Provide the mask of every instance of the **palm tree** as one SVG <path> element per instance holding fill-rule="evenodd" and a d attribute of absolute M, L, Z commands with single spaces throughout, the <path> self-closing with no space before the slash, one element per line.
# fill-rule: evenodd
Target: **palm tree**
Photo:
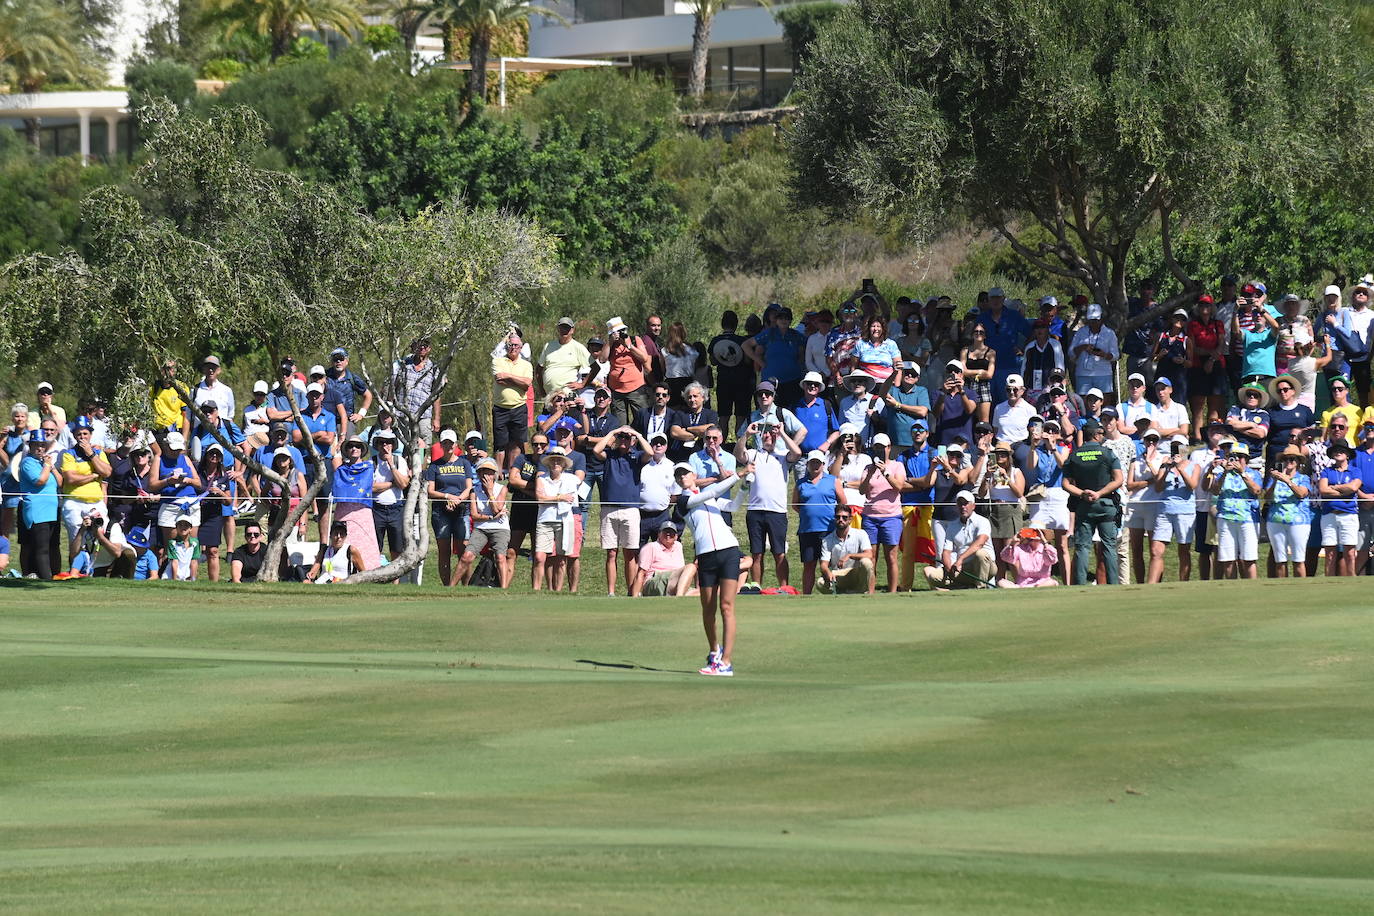
<path fill-rule="evenodd" d="M 374 0 L 369 8 L 370 13 L 389 18 L 401 36 L 408 60 L 413 57 L 417 37 L 426 20 L 423 7 L 415 5 L 407 0 Z"/>
<path fill-rule="evenodd" d="M 211 19 L 224 24 L 226 39 L 242 28 L 271 40 L 271 59 L 276 60 L 290 51 L 302 24 L 308 24 L 319 32 L 331 28 L 345 34 L 361 31 L 364 27 L 362 16 L 354 0 L 211 0 Z"/>
<path fill-rule="evenodd" d="M 705 91 L 710 35 L 714 18 L 726 5 L 726 0 L 691 0 L 694 23 L 691 65 L 688 81 L 688 94 L 699 99 Z M 766 8 L 771 5 L 769 0 L 757 0 L 758 5 Z"/>
<path fill-rule="evenodd" d="M 12 84 L 19 92 L 32 93 L 39 91 L 52 78 L 80 80 L 92 78 L 90 63 L 84 58 L 81 45 L 73 39 L 79 32 L 78 23 L 68 10 L 48 0 L 0 0 L 0 80 Z M 26 138 L 33 146 L 38 144 L 39 119 L 29 118 L 24 121 Z"/>
<path fill-rule="evenodd" d="M 555 11 L 538 5 L 530 0 L 432 0 L 416 8 L 423 14 L 420 26 L 431 19 L 438 19 L 449 29 L 460 29 L 469 35 L 469 62 L 471 67 L 465 99 L 470 106 L 475 98 L 486 98 L 486 65 L 494 36 L 499 28 L 522 21 L 533 15 L 540 15 L 565 25 L 568 21 Z"/>

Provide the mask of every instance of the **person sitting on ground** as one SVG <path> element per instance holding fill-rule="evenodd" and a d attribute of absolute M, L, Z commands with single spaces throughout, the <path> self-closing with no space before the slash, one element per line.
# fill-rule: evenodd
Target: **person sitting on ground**
<path fill-rule="evenodd" d="M 696 571 L 695 564 L 686 562 L 676 523 L 670 520 L 660 526 L 655 540 L 649 542 L 640 549 L 638 578 L 631 592 L 632 596 L 655 597 L 680 597 L 698 594 L 694 586 Z"/>
<path fill-rule="evenodd" d="M 336 522 L 331 526 L 328 542 L 320 545 L 319 551 L 315 560 L 305 577 L 305 581 L 317 584 L 327 584 L 341 581 L 364 568 L 363 559 L 359 550 L 348 543 L 349 527 L 345 522 Z"/>
<path fill-rule="evenodd" d="M 822 542 L 820 553 L 820 579 L 817 585 L 822 592 L 834 594 L 873 594 L 876 589 L 876 577 L 873 548 L 867 533 L 861 528 L 853 528 L 853 508 L 842 503 L 835 506 L 833 527 Z"/>
<path fill-rule="evenodd" d="M 230 560 L 231 572 L 231 582 L 236 583 L 252 583 L 258 580 L 266 552 L 266 547 L 262 527 L 255 521 L 250 521 L 245 525 L 244 532 L 245 542 L 231 554 Z"/>
<path fill-rule="evenodd" d="M 1052 575 L 1059 558 L 1056 549 L 1044 541 L 1040 531 L 1034 528 L 1021 528 L 1015 539 L 1003 548 L 1000 558 L 1012 575 L 999 581 L 999 586 L 1006 588 L 1051 587 L 1061 584 Z"/>
<path fill-rule="evenodd" d="M 172 536 L 167 542 L 164 578 L 175 581 L 197 581 L 201 551 L 199 540 L 191 535 L 195 520 L 191 516 L 182 514 L 176 518 Z"/>
<path fill-rule="evenodd" d="M 987 587 L 995 571 L 996 564 L 991 545 L 991 529 L 988 520 L 975 513 L 975 496 L 970 490 L 961 490 L 956 496 L 959 519 L 947 528 L 939 565 L 926 567 L 924 572 L 931 587 L 944 592 L 953 588 Z"/>

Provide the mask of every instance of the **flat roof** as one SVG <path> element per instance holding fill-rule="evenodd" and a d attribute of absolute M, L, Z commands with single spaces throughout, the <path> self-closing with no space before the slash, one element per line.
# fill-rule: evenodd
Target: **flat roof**
<path fill-rule="evenodd" d="M 128 107 L 128 94 L 124 91 L 101 91 L 46 92 L 30 93 L 0 94 L 0 116 L 19 117 L 77 117 L 82 111 L 93 115 L 116 114 L 126 114 Z"/>
<path fill-rule="evenodd" d="M 487 62 L 487 70 L 500 70 L 504 61 L 504 69 L 508 72 L 524 72 L 531 73 L 598 67 L 629 66 L 623 62 L 607 60 L 569 58 L 511 57 L 492 57 Z M 462 70 L 472 70 L 471 61 L 442 61 L 432 65 L 439 68 Z"/>

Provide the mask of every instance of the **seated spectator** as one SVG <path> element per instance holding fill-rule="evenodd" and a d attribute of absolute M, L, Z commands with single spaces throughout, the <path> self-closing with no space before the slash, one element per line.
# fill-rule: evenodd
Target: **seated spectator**
<path fill-rule="evenodd" d="M 10 570 L 10 552 L 11 550 L 9 538 L 0 534 L 0 577 L 11 577 Z"/>
<path fill-rule="evenodd" d="M 331 526 L 328 543 L 321 544 L 316 558 L 306 575 L 305 581 L 317 584 L 327 584 L 342 581 L 356 572 L 365 569 L 362 556 L 358 549 L 348 543 L 349 527 L 345 522 L 336 522 Z"/>
<path fill-rule="evenodd" d="M 252 583 L 258 581 L 266 553 L 266 547 L 262 527 L 255 521 L 249 521 L 244 528 L 245 543 L 235 550 L 230 557 L 232 583 Z"/>
<path fill-rule="evenodd" d="M 975 495 L 968 490 L 961 490 L 956 496 L 958 519 L 946 527 L 940 564 L 924 568 L 924 572 L 932 588 L 943 591 L 955 588 L 987 587 L 995 573 L 996 563 L 990 542 L 991 530 L 988 520 L 975 513 Z"/>
<path fill-rule="evenodd" d="M 841 504 L 836 506 L 833 526 L 822 543 L 820 554 L 820 580 L 817 587 L 823 592 L 834 594 L 874 594 L 876 587 L 876 577 L 872 544 L 863 529 L 853 527 L 853 511 L 851 507 Z"/>
<path fill-rule="evenodd" d="M 192 533 L 196 521 L 191 516 L 183 514 L 177 517 L 166 546 L 166 558 L 163 574 L 164 578 L 175 581 L 196 581 L 198 574 L 201 557 L 201 549 L 199 541 Z"/>
<path fill-rule="evenodd" d="M 134 565 L 133 579 L 138 581 L 159 579 L 159 573 L 157 555 L 151 548 L 150 540 L 156 529 L 150 525 L 146 527 L 132 527 L 127 534 L 126 541 L 130 547 L 134 550 L 136 557 Z"/>
<path fill-rule="evenodd" d="M 1045 542 L 1037 529 L 1028 527 L 1020 530 L 1015 539 L 1003 548 L 1000 559 L 1012 575 L 999 581 L 999 586 L 1004 588 L 1047 587 L 1056 586 L 1060 584 L 1053 576 L 1054 569 L 1059 560 L 1056 549 Z"/>
<path fill-rule="evenodd" d="M 640 549 L 638 579 L 632 592 L 632 596 L 657 597 L 681 597 L 697 594 L 694 587 L 696 568 L 694 563 L 686 563 L 677 525 L 670 520 L 660 526 L 655 540 L 649 542 Z"/>

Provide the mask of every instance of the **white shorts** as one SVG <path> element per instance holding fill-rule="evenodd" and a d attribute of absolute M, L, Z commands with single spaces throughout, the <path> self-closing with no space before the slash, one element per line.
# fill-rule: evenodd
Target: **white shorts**
<path fill-rule="evenodd" d="M 568 552 L 563 546 L 563 526 L 575 524 L 569 516 L 565 522 L 537 522 L 534 543 L 534 552 L 552 556 L 567 556 Z"/>
<path fill-rule="evenodd" d="M 600 545 L 603 550 L 616 549 L 637 550 L 639 546 L 640 512 L 637 507 L 626 507 L 602 515 L 600 527 Z"/>
<path fill-rule="evenodd" d="M 1216 559 L 1220 562 L 1231 562 L 1238 559 L 1247 562 L 1256 561 L 1258 557 L 1258 525 L 1252 521 L 1237 521 L 1218 518 L 1216 522 L 1217 532 L 1217 548 Z"/>
<path fill-rule="evenodd" d="M 181 502 L 174 501 L 165 501 L 160 504 L 157 520 L 158 526 L 162 528 L 174 528 L 178 517 L 182 515 L 188 515 L 191 519 L 191 524 L 194 529 L 200 525 L 201 508 L 199 500 L 189 506 Z"/>
<path fill-rule="evenodd" d="M 1194 527 L 1197 513 L 1190 511 L 1186 513 L 1174 514 L 1159 512 L 1156 516 L 1152 531 L 1152 539 L 1156 541 L 1171 542 L 1191 547 Z"/>
<path fill-rule="evenodd" d="M 1028 523 L 1029 527 L 1068 532 L 1070 528 L 1070 515 L 1068 507 L 1068 493 L 1061 488 L 1047 488 L 1043 498 L 1037 503 L 1031 504 L 1033 508 Z"/>
<path fill-rule="evenodd" d="M 1355 513 L 1342 513 L 1326 512 L 1321 518 L 1321 541 L 1323 547 L 1359 548 L 1359 515 Z"/>
<path fill-rule="evenodd" d="M 1305 560 L 1311 526 L 1310 523 L 1296 523 L 1290 524 L 1270 522 L 1266 525 L 1271 549 L 1271 555 L 1276 563 L 1301 562 Z"/>
<path fill-rule="evenodd" d="M 68 539 L 73 538 L 81 527 L 82 518 L 83 514 L 93 509 L 98 510 L 101 518 L 105 520 L 109 519 L 108 507 L 104 501 L 92 502 L 86 502 L 68 497 L 61 500 L 62 518 Z"/>
<path fill-rule="evenodd" d="M 1155 519 L 1159 511 L 1159 504 L 1154 502 L 1146 503 L 1137 503 L 1133 502 L 1126 507 L 1123 527 L 1126 529 L 1152 531 L 1154 527 Z"/>

